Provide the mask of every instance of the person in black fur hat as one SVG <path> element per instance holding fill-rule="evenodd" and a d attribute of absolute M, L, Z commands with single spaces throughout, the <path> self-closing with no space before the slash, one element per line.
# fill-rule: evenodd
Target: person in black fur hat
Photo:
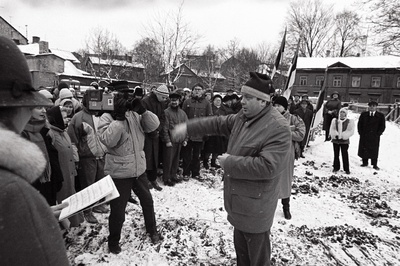
<path fill-rule="evenodd" d="M 186 136 L 222 135 L 229 137 L 227 152 L 218 157 L 220 165 L 224 170 L 224 194 L 225 208 L 228 214 L 228 221 L 234 226 L 234 243 L 238 265 L 270 265 L 271 250 L 270 231 L 278 201 L 281 173 L 286 168 L 291 146 L 291 133 L 288 121 L 270 104 L 271 95 L 274 91 L 272 81 L 268 75 L 254 72 L 250 72 L 250 79 L 241 87 L 242 99 L 242 110 L 235 115 L 206 117 L 189 120 L 187 123 L 176 125 L 172 133 L 174 138 L 183 140 Z"/>

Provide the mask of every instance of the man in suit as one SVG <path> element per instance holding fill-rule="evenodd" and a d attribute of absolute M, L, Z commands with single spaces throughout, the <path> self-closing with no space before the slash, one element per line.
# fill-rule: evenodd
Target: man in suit
<path fill-rule="evenodd" d="M 381 113 L 377 111 L 378 102 L 374 101 L 368 102 L 368 111 L 361 113 L 358 123 L 358 131 L 360 135 L 358 154 L 358 156 L 362 158 L 362 167 L 368 166 L 368 159 L 371 159 L 371 163 L 376 171 L 380 169 L 377 165 L 377 161 L 379 150 L 380 137 L 385 129 L 385 116 Z"/>

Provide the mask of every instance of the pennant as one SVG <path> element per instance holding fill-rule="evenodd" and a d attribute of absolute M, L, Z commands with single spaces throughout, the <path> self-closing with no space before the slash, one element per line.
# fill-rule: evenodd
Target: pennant
<path fill-rule="evenodd" d="M 300 41 L 301 40 L 299 40 L 291 65 L 288 72 L 288 76 L 285 87 L 282 93 L 283 96 L 287 99 L 289 99 L 292 89 L 292 87 L 295 81 L 296 72 L 298 56 Z"/>
<path fill-rule="evenodd" d="M 281 42 L 280 48 L 277 55 L 274 66 L 273 70 L 271 74 L 271 78 L 272 80 L 279 67 L 281 60 L 281 59 L 283 56 L 286 41 L 286 37 L 287 29 L 286 27 L 285 30 L 282 41 Z"/>

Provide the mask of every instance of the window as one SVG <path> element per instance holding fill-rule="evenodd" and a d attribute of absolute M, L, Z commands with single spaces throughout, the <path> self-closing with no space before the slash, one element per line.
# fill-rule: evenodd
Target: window
<path fill-rule="evenodd" d="M 316 85 L 318 86 L 322 86 L 324 81 L 324 76 L 316 76 Z"/>
<path fill-rule="evenodd" d="M 307 76 L 300 76 L 300 85 L 307 85 Z"/>
<path fill-rule="evenodd" d="M 400 77 L 397 77 L 397 83 L 396 87 L 399 88 L 400 88 Z"/>
<path fill-rule="evenodd" d="M 381 77 L 372 77 L 371 82 L 371 87 L 375 88 L 379 88 L 381 85 Z"/>
<path fill-rule="evenodd" d="M 342 76 L 334 76 L 333 81 L 333 87 L 341 87 L 342 80 Z"/>
<path fill-rule="evenodd" d="M 361 77 L 359 76 L 353 76 L 352 79 L 352 87 L 360 87 Z"/>

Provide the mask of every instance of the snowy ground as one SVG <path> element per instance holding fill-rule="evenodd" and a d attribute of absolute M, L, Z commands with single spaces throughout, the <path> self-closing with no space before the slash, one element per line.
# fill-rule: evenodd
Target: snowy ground
<path fill-rule="evenodd" d="M 345 175 L 343 171 L 332 174 L 333 149 L 331 142 L 325 142 L 321 133 L 317 133 L 305 154 L 306 158 L 295 161 L 295 177 L 291 202 L 292 220 L 285 220 L 279 202 L 271 232 L 273 265 L 400 265 L 400 221 L 398 211 L 400 211 L 400 147 L 400 126 L 387 121 L 386 130 L 381 138 L 380 153 L 378 164 L 381 170 L 376 172 L 372 167 L 360 167 L 361 161 L 357 155 L 358 141 L 359 137 L 357 133 L 350 139 L 350 175 Z M 174 187 L 166 187 L 160 192 L 152 190 L 158 227 L 165 239 L 159 245 L 152 245 L 148 236 L 146 236 L 140 207 L 129 202 L 122 234 L 122 252 L 118 255 L 108 253 L 106 238 L 108 233 L 107 214 L 96 214 L 101 224 L 93 225 L 85 223 L 79 228 L 70 230 L 66 238 L 66 243 L 70 260 L 72 265 L 225 265 L 236 265 L 233 243 L 233 229 L 226 219 L 226 214 L 223 207 L 221 170 L 202 170 L 207 179 L 203 182 L 195 180 L 179 184 Z M 357 122 L 359 114 L 349 112 L 349 116 Z"/>

